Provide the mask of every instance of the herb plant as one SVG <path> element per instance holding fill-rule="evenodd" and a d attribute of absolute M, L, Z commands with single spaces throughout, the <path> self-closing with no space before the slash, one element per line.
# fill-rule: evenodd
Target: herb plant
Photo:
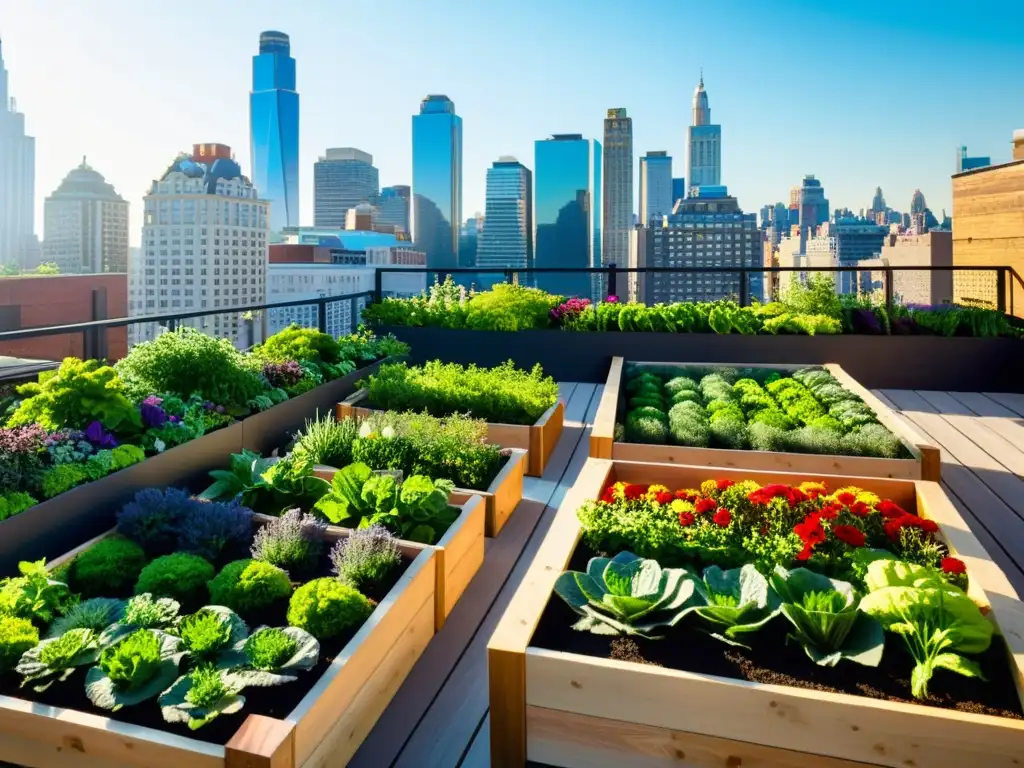
<path fill-rule="evenodd" d="M 136 629 L 155 629 L 168 630 L 176 624 L 179 616 L 180 604 L 171 598 L 155 598 L 149 593 L 142 593 L 128 600 L 120 624 Z"/>
<path fill-rule="evenodd" d="M 47 637 L 54 638 L 61 636 L 73 629 L 89 629 L 97 632 L 102 631 L 122 618 L 126 605 L 125 601 L 113 598 L 96 597 L 79 603 L 68 610 L 66 615 L 55 620 L 50 626 Z"/>
<path fill-rule="evenodd" d="M 358 589 L 362 589 L 371 584 L 379 584 L 402 563 L 397 539 L 384 526 L 377 524 L 352 531 L 350 535 L 338 541 L 330 554 L 333 571 L 342 582 Z"/>
<path fill-rule="evenodd" d="M 369 617 L 373 610 L 372 602 L 354 588 L 332 578 L 319 578 L 300 586 L 291 596 L 287 617 L 289 625 L 305 630 L 319 640 L 330 639 L 358 626 Z"/>
<path fill-rule="evenodd" d="M 241 710 L 245 702 L 245 697 L 239 694 L 243 684 L 227 673 L 213 666 L 206 665 L 193 668 L 187 675 L 181 677 L 169 688 L 161 694 L 158 700 L 165 721 L 171 723 L 186 723 L 190 730 L 197 730 L 222 714 L 232 714 Z"/>
<path fill-rule="evenodd" d="M 97 543 L 73 559 L 69 566 L 67 574 L 69 586 L 84 597 L 119 596 L 130 594 L 133 586 L 147 562 L 146 554 L 141 546 L 128 538 L 110 537 Z"/>
<path fill-rule="evenodd" d="M 239 560 L 227 564 L 209 584 L 210 598 L 214 604 L 226 606 L 246 617 L 254 616 L 277 604 L 286 602 L 292 591 L 292 587 L 287 573 L 277 566 L 257 560 Z"/>
<path fill-rule="evenodd" d="M 52 579 L 45 566 L 45 559 L 35 562 L 21 561 L 18 566 L 21 576 L 7 578 L 0 581 L 0 615 L 8 615 L 30 620 L 38 626 L 43 626 L 48 624 L 75 604 L 76 600 L 65 583 Z"/>
<path fill-rule="evenodd" d="M 342 467 L 352 463 L 352 444 L 358 435 L 359 425 L 355 419 L 336 420 L 329 414 L 312 420 L 307 420 L 304 428 L 296 437 L 295 452 L 305 454 L 313 464 Z"/>
<path fill-rule="evenodd" d="M 322 551 L 326 524 L 310 514 L 303 513 L 298 509 L 291 509 L 279 518 L 262 526 L 254 536 L 251 552 L 252 558 L 283 569 L 292 575 L 308 572 L 314 567 Z"/>
<path fill-rule="evenodd" d="M 85 684 L 86 694 L 94 706 L 114 711 L 155 697 L 172 683 L 177 675 L 179 659 L 178 649 L 181 642 L 179 638 L 159 631 L 140 629 L 104 649 L 99 657 L 99 664 L 88 671 Z"/>
<path fill-rule="evenodd" d="M 29 620 L 13 616 L 0 616 L 0 675 L 7 673 L 15 667 L 25 652 L 37 645 L 39 641 L 39 631 Z"/>
<path fill-rule="evenodd" d="M 177 550 L 179 537 L 185 520 L 194 503 L 187 492 L 173 488 L 148 488 L 137 492 L 132 502 L 125 505 L 117 515 L 118 532 L 141 546 L 148 556 L 154 557 L 169 554 Z"/>

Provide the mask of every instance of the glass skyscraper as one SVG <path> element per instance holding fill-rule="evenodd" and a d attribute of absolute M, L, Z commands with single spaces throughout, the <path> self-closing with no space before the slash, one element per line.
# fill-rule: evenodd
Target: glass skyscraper
<path fill-rule="evenodd" d="M 286 227 L 300 226 L 299 204 L 299 96 L 296 90 L 296 61 L 291 57 L 289 37 L 278 31 L 267 31 L 260 34 L 259 54 L 253 57 L 253 81 L 250 99 L 252 181 L 262 199 L 270 200 L 271 206 L 271 232 L 277 232 Z"/>
<path fill-rule="evenodd" d="M 640 223 L 644 226 L 648 226 L 652 216 L 663 216 L 671 214 L 674 206 L 673 194 L 672 159 L 665 151 L 650 151 L 640 159 Z"/>
<path fill-rule="evenodd" d="M 462 120 L 455 112 L 455 104 L 445 95 L 429 95 L 421 101 L 420 113 L 412 117 L 413 159 L 411 235 L 416 248 L 426 253 L 428 267 L 435 269 L 447 269 L 459 266 L 459 230 L 462 219 Z"/>
<path fill-rule="evenodd" d="M 356 148 L 329 148 L 314 165 L 314 226 L 326 228 L 345 228 L 347 211 L 361 203 L 375 203 L 379 195 L 379 171 L 373 164 L 373 156 Z"/>
<path fill-rule="evenodd" d="M 487 172 L 486 189 L 486 205 L 483 229 L 479 239 L 475 263 L 478 268 L 532 268 L 534 264 L 533 233 L 533 180 L 531 171 L 512 157 L 500 157 Z M 479 274 L 479 285 L 486 286 L 503 280 L 502 274 Z M 526 274 L 519 279 L 524 284 L 532 281 Z"/>
<path fill-rule="evenodd" d="M 548 139 L 535 141 L 535 171 L 534 216 L 536 231 L 535 263 L 537 268 L 590 268 L 601 266 L 602 224 L 602 147 L 599 141 L 585 139 L 579 134 L 558 134 Z M 556 294 L 594 298 L 596 281 L 586 274 L 537 274 L 537 286 Z"/>

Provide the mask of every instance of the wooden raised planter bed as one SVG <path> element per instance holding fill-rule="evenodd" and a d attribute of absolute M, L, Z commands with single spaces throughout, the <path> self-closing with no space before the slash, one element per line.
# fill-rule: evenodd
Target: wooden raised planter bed
<path fill-rule="evenodd" d="M 48 706 L 10 696 L 0 696 L 0 759 L 35 768 L 304 768 L 345 765 L 372 728 L 434 635 L 436 569 L 434 561 L 438 554 L 431 548 L 403 548 L 403 553 L 414 558 L 397 583 L 292 712 L 284 719 L 250 714 L 225 746 L 118 721 L 116 713 L 108 716 Z M 57 567 L 98 541 L 101 536 L 55 560 L 50 567 Z M 340 537 L 345 533 L 333 531 L 328 535 Z M 157 706 L 153 701 L 138 706 Z"/>
<path fill-rule="evenodd" d="M 585 500 L 598 498 L 607 484 L 620 480 L 688 488 L 709 477 L 793 484 L 808 480 L 824 481 L 832 488 L 853 483 L 937 522 L 948 547 L 967 564 L 972 594 L 1003 633 L 1017 690 L 1024 701 L 1024 607 L 1001 570 L 994 564 L 937 483 L 873 478 L 830 477 L 809 472 L 792 474 L 674 465 L 654 465 L 590 458 L 559 510 L 530 568 L 488 644 L 492 765 L 523 766 L 526 760 L 557 766 L 762 766 L 766 768 L 864 768 L 865 764 L 895 768 L 1000 768 L 1021 765 L 1024 755 L 1024 721 L 863 697 L 759 683 L 549 650 L 530 644 L 556 580 L 566 568 L 582 533 L 575 512 Z"/>
<path fill-rule="evenodd" d="M 913 458 L 899 459 L 709 448 L 620 442 L 613 440 L 617 414 L 625 408 L 624 357 L 613 357 L 611 365 L 590 437 L 590 457 L 633 461 L 743 468 L 773 471 L 791 471 L 865 477 L 884 477 L 940 481 L 941 461 L 939 448 L 930 444 L 907 423 L 897 418 L 887 406 L 835 364 L 822 365 L 844 388 L 862 399 L 875 414 L 880 423 L 898 437 Z M 669 363 L 638 363 L 658 366 L 756 368 L 792 371 L 808 366 L 759 364 Z"/>

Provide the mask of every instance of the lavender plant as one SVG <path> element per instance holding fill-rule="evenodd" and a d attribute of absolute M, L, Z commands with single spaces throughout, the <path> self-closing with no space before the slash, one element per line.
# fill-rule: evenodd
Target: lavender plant
<path fill-rule="evenodd" d="M 172 488 L 148 488 L 138 492 L 133 501 L 128 503 L 117 515 L 117 525 L 119 533 L 136 542 L 152 557 L 168 554 L 176 550 L 184 519 L 196 502 L 184 491 Z"/>
<path fill-rule="evenodd" d="M 327 525 L 310 514 L 305 514 L 296 508 L 287 511 L 281 516 L 259 529 L 254 538 L 251 553 L 253 558 L 282 568 L 291 574 L 307 571 L 314 566 L 323 548 L 323 539 Z"/>
<path fill-rule="evenodd" d="M 236 500 L 228 502 L 210 502 L 193 500 L 180 529 L 178 540 L 178 551 L 196 554 L 212 562 L 223 561 L 243 552 L 252 539 L 252 511 Z"/>
<path fill-rule="evenodd" d="M 355 530 L 347 538 L 340 540 L 330 553 L 333 571 L 341 582 L 360 590 L 365 585 L 382 581 L 401 561 L 397 540 L 383 525 L 372 525 L 366 528 Z"/>

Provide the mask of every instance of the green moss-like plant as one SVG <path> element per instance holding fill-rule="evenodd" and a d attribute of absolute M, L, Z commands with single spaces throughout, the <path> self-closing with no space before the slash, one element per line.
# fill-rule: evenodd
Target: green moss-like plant
<path fill-rule="evenodd" d="M 296 590 L 290 600 L 287 618 L 289 624 L 305 630 L 320 640 L 329 639 L 357 626 L 367 619 L 374 609 L 371 601 L 355 589 L 331 578 L 320 578 L 307 583 Z"/>
<path fill-rule="evenodd" d="M 679 393 L 687 391 L 697 392 L 698 388 L 697 383 L 691 378 L 683 376 L 671 378 L 663 387 L 670 396 L 674 396 Z"/>
<path fill-rule="evenodd" d="M 154 597 L 166 597 L 171 598 L 187 608 L 200 606 L 205 600 L 207 589 L 207 583 L 214 577 L 215 570 L 212 564 L 200 557 L 185 553 L 173 553 L 156 559 L 143 568 L 136 583 L 134 592 L 137 596 L 148 592 Z"/>
<path fill-rule="evenodd" d="M 0 674 L 7 673 L 15 667 L 23 654 L 40 642 L 38 631 L 31 621 L 13 616 L 0 616 Z"/>
<path fill-rule="evenodd" d="M 117 597 L 129 595 L 147 561 L 145 553 L 139 545 L 128 539 L 117 537 L 110 537 L 99 542 L 75 558 L 71 563 L 68 570 L 69 587 L 84 597 Z"/>
<path fill-rule="evenodd" d="M 625 438 L 627 442 L 658 444 L 666 444 L 668 436 L 668 429 L 664 419 L 660 419 L 634 412 L 628 415 L 625 424 Z"/>
<path fill-rule="evenodd" d="M 252 616 L 278 603 L 283 602 L 291 595 L 292 589 L 288 574 L 280 568 L 269 563 L 250 559 L 244 559 L 227 564 L 214 579 L 209 582 L 210 599 L 214 604 L 226 606 L 244 616 Z"/>
<path fill-rule="evenodd" d="M 41 481 L 41 486 L 44 498 L 49 499 L 59 495 L 90 479 L 90 474 L 85 466 L 77 464 L 62 464 L 50 468 L 44 471 Z"/>

